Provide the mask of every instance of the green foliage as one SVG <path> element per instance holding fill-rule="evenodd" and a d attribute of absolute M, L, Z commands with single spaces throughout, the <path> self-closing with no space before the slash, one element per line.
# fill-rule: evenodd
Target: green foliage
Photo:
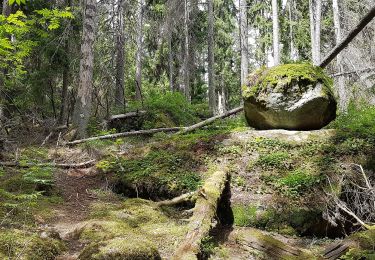
<path fill-rule="evenodd" d="M 194 113 L 194 110 L 191 104 L 188 103 L 185 98 L 181 93 L 177 92 L 168 92 L 164 94 L 159 94 L 151 95 L 145 102 L 149 114 L 148 119 L 145 123 L 145 127 L 148 128 L 166 127 L 177 126 L 189 125 L 198 121 L 198 119 Z"/>
<path fill-rule="evenodd" d="M 275 178 L 274 183 L 275 187 L 279 188 L 282 193 L 288 196 L 295 196 L 308 189 L 311 189 L 321 181 L 322 177 L 313 175 L 305 169 L 298 169 L 287 173 L 284 177 L 280 178 Z"/>
<path fill-rule="evenodd" d="M 353 105 L 350 105 L 347 113 L 343 113 L 339 115 L 337 119 L 329 125 L 330 128 L 334 128 L 339 130 L 339 135 L 344 138 L 350 136 L 356 136 L 362 138 L 373 138 L 375 135 L 375 124 L 373 123 L 375 119 L 375 106 L 363 106 L 357 107 Z"/>
<path fill-rule="evenodd" d="M 257 206 L 252 206 L 236 205 L 232 207 L 234 219 L 234 224 L 237 226 L 243 227 L 247 227 L 252 226 L 256 221 Z"/>
<path fill-rule="evenodd" d="M 48 186 L 52 185 L 54 180 L 53 179 L 53 168 L 49 167 L 43 167 L 33 166 L 26 170 L 24 175 L 23 176 L 24 180 L 33 183 Z"/>
<path fill-rule="evenodd" d="M 286 167 L 287 165 L 287 160 L 289 159 L 289 155 L 287 152 L 279 151 L 281 152 L 276 152 L 268 154 L 261 154 L 256 164 L 268 169 L 277 168 L 281 169 Z"/>

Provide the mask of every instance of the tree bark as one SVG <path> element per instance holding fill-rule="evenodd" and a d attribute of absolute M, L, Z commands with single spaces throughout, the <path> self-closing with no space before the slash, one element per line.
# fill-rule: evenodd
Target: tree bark
<path fill-rule="evenodd" d="M 279 36 L 279 29 L 278 10 L 278 0 L 272 0 L 272 11 L 273 31 L 273 52 L 274 66 L 276 66 L 280 64 L 280 52 L 279 45 L 280 47 Z"/>
<path fill-rule="evenodd" d="M 310 28 L 311 46 L 312 60 L 313 64 L 317 66 L 320 62 L 320 43 L 321 21 L 321 8 L 322 4 L 321 0 L 309 0 L 309 6 Z"/>
<path fill-rule="evenodd" d="M 135 87 L 136 97 L 135 95 L 136 100 L 142 100 L 142 67 L 143 45 L 143 23 L 144 15 L 143 11 L 144 5 L 144 0 L 140 0 L 138 4 L 137 33 L 137 43 L 136 64 L 136 68 L 135 83 L 136 83 Z"/>
<path fill-rule="evenodd" d="M 116 50 L 117 54 L 116 59 L 116 78 L 115 101 L 115 105 L 117 108 L 121 108 L 125 111 L 125 92 L 124 94 L 125 89 L 124 84 L 125 60 L 125 33 L 124 18 L 125 0 L 118 0 L 117 3 L 117 25 L 116 46 Z"/>
<path fill-rule="evenodd" d="M 215 81 L 214 78 L 215 74 L 214 69 L 214 13 L 213 0 L 208 0 L 208 91 L 209 107 L 212 114 L 216 114 L 217 106 Z"/>
<path fill-rule="evenodd" d="M 337 86 L 337 92 L 339 99 L 339 109 L 342 113 L 343 112 L 347 110 L 348 102 L 349 100 L 347 90 L 345 84 L 345 79 L 343 76 L 339 76 L 335 79 Z M 332 0 L 333 12 L 333 17 L 335 32 L 336 44 L 338 44 L 341 40 L 342 36 L 341 31 L 341 26 L 339 9 L 338 0 Z M 343 68 L 343 63 L 342 54 L 337 54 L 336 66 L 338 73 L 343 73 L 344 69 Z"/>
<path fill-rule="evenodd" d="M 73 124 L 77 131 L 77 138 L 85 138 L 90 115 L 91 115 L 93 80 L 94 45 L 95 39 L 96 22 L 97 0 L 86 0 L 86 3 L 84 7 L 84 14 L 82 38 L 81 50 L 80 73 L 80 78 L 73 119 Z"/>
<path fill-rule="evenodd" d="M 247 85 L 246 84 L 247 78 L 249 73 L 248 68 L 248 30 L 247 9 L 247 1 L 245 0 L 239 0 L 240 15 L 239 17 L 240 21 L 239 23 L 240 31 L 240 35 L 241 63 L 241 86 Z"/>
<path fill-rule="evenodd" d="M 325 57 L 319 65 L 320 67 L 324 68 L 351 42 L 366 26 L 369 22 L 370 23 L 375 16 L 375 6 L 373 6 L 369 11 L 355 27 L 350 31 L 348 35 L 337 44 Z"/>

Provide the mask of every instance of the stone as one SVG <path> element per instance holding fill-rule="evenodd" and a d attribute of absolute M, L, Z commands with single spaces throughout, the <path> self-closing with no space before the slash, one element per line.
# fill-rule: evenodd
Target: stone
<path fill-rule="evenodd" d="M 320 129 L 328 124 L 335 119 L 336 115 L 337 104 L 332 91 L 332 80 L 325 74 L 321 68 L 308 64 L 285 64 L 270 68 L 262 68 L 249 75 L 248 84 L 243 87 L 243 94 L 245 116 L 249 126 L 260 129 L 315 130 Z"/>

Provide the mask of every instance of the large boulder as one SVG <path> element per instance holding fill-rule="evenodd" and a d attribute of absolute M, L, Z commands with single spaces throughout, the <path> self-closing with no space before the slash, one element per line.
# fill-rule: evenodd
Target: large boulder
<path fill-rule="evenodd" d="M 321 68 L 308 64 L 286 64 L 270 68 L 262 68 L 251 74 L 248 79 L 248 84 L 243 87 L 243 94 L 245 115 L 249 126 L 259 129 L 277 129 L 300 130 L 310 130 L 319 129 L 325 126 L 330 122 L 335 119 L 336 113 L 336 102 L 331 89 L 332 85 L 332 80 L 325 74 Z"/>

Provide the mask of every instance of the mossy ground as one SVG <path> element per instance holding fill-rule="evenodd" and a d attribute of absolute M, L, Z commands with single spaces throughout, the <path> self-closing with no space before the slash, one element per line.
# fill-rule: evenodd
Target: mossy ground
<path fill-rule="evenodd" d="M 187 135 L 179 136 L 160 134 L 150 137 L 138 137 L 107 141 L 92 142 L 73 149 L 52 147 L 35 152 L 35 147 L 20 153 L 25 161 L 47 161 L 58 158 L 75 158 L 79 161 L 94 157 L 99 161 L 92 174 L 88 171 L 68 171 L 72 179 L 67 183 L 72 186 L 89 180 L 98 181 L 96 188 L 82 191 L 77 199 L 75 188 L 64 194 L 59 189 L 68 189 L 55 181 L 56 169 L 50 168 L 32 169 L 2 168 L 0 172 L 1 234 L 11 234 L 15 229 L 22 234 L 34 233 L 36 241 L 47 243 L 46 250 L 54 254 L 64 249 L 56 245 L 54 239 L 41 239 L 37 234 L 39 224 L 61 221 L 56 215 L 56 209 L 68 214 L 71 209 L 85 211 L 79 219 L 69 218 L 84 226 L 77 234 L 73 242 L 83 244 L 82 257 L 95 257 L 102 260 L 108 255 L 115 259 L 130 247 L 136 248 L 137 255 L 153 253 L 155 247 L 162 257 L 170 255 L 184 235 L 187 227 L 184 212 L 187 207 L 158 209 L 152 199 L 157 200 L 171 197 L 196 189 L 203 183 L 213 168 L 225 161 L 231 176 L 231 203 L 234 215 L 235 227 L 254 227 L 283 234 L 292 239 L 304 234 L 318 234 L 325 237 L 324 232 L 312 228 L 315 219 L 320 217 L 325 204 L 323 190 L 328 188 L 327 176 L 334 180 L 340 173 L 342 164 L 355 163 L 363 165 L 366 171 L 375 171 L 374 139 L 372 134 L 362 131 L 366 126 L 349 118 L 336 122 L 343 131 L 294 132 L 249 130 L 245 127 L 244 118 L 223 121 L 216 125 Z M 134 193 L 113 194 L 119 183 L 126 184 L 133 193 L 137 190 L 141 199 Z M 208 251 L 220 248 L 221 256 L 228 256 L 228 252 L 221 244 L 207 245 Z M 71 196 L 78 201 L 63 209 Z M 87 199 L 82 207 L 80 199 L 84 193 Z M 146 240 L 148 251 L 138 245 Z M 16 254 L 19 246 L 14 244 Z M 123 250 L 119 247 L 118 243 L 124 245 Z M 357 254 L 356 248 L 350 254 Z M 0 255 L 8 255 L 1 250 Z"/>

